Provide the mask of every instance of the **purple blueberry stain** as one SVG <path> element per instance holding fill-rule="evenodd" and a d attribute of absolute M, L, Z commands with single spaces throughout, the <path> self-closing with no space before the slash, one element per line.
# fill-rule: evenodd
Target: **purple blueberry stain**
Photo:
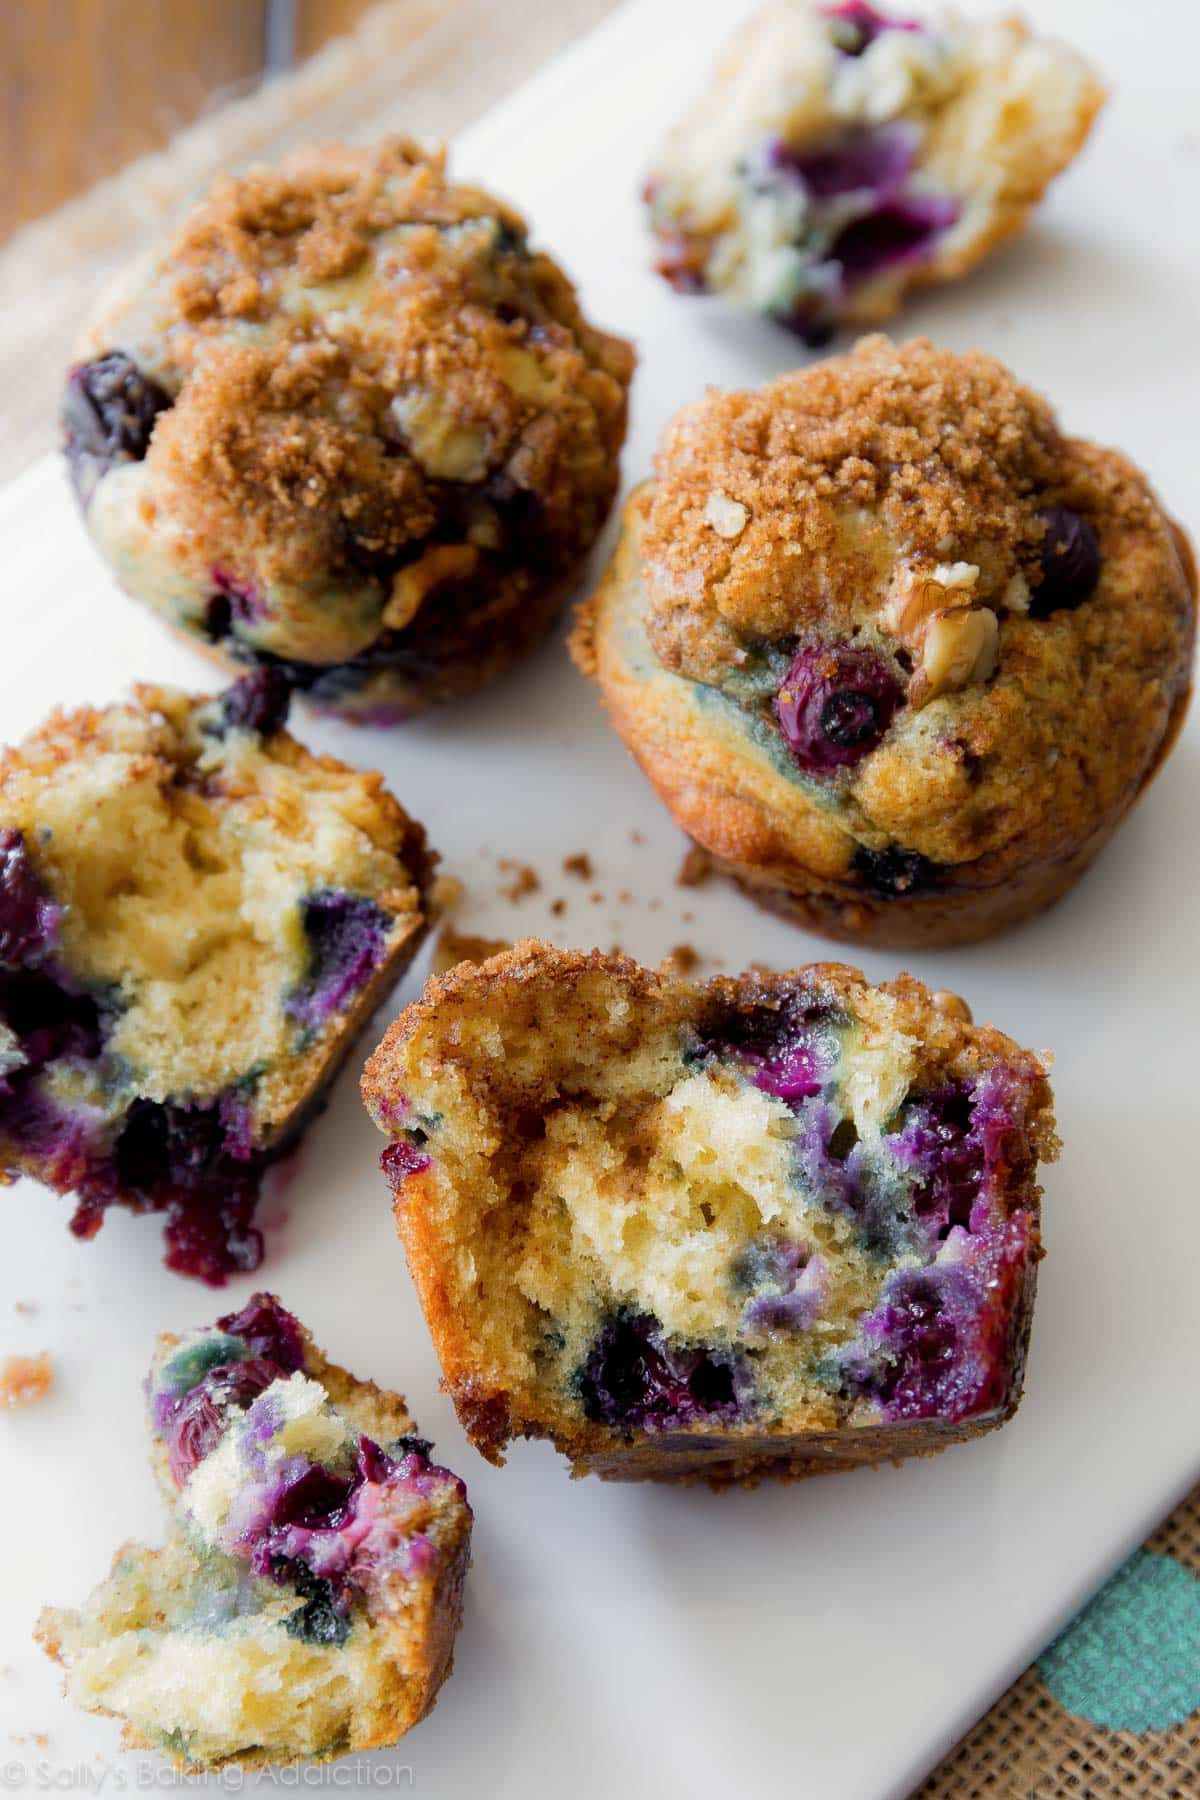
<path fill-rule="evenodd" d="M 308 950 L 308 967 L 301 982 L 287 999 L 285 1009 L 305 1030 L 316 1031 L 358 995 L 385 958 L 390 919 L 372 899 L 340 889 L 328 888 L 311 892 L 300 901 L 301 922 Z"/>
<path fill-rule="evenodd" d="M 139 461 L 145 458 L 158 415 L 173 404 L 172 398 L 160 384 L 139 370 L 131 358 L 118 350 L 73 367 L 68 374 L 62 410 L 63 445 L 72 479 L 85 504 L 98 479 L 116 464 Z"/>
<path fill-rule="evenodd" d="M 453 1491 L 465 1500 L 465 1487 L 455 1475 L 430 1460 L 431 1444 L 417 1437 L 400 1438 L 384 1447 L 362 1434 L 348 1461 L 333 1468 L 296 1454 L 270 1456 L 270 1447 L 285 1423 L 285 1411 L 271 1387 L 304 1367 L 304 1339 L 297 1320 L 268 1293 L 257 1293 L 240 1312 L 225 1315 L 208 1334 L 176 1351 L 163 1368 L 150 1404 L 156 1429 L 165 1442 L 173 1480 L 182 1490 L 194 1470 L 234 1427 L 247 1477 L 234 1496 L 219 1539 L 226 1552 L 246 1559 L 251 1573 L 293 1586 L 306 1603 L 288 1621 L 287 1630 L 310 1641 L 343 1642 L 353 1601 L 375 1579 L 398 1573 L 410 1579 L 436 1567 L 437 1547 L 405 1519 L 415 1503 Z"/>
<path fill-rule="evenodd" d="M 240 730 L 252 733 L 264 738 L 272 736 L 285 727 L 289 711 L 292 688 L 283 669 L 270 663 L 256 668 L 231 685 L 220 697 L 221 732 Z"/>
<path fill-rule="evenodd" d="M 252 579 L 239 577 L 220 564 L 211 566 L 209 577 L 217 595 L 228 600 L 230 623 L 255 624 L 268 616 L 269 609 L 258 583 Z"/>
<path fill-rule="evenodd" d="M 1094 592 L 1100 577 L 1102 561 L 1099 539 L 1092 525 L 1079 514 L 1063 506 L 1056 505 L 1044 509 L 1040 515 L 1045 530 L 1037 553 L 1041 579 L 1032 590 L 1029 611 L 1031 617 L 1041 619 L 1056 611 L 1076 609 Z"/>
<path fill-rule="evenodd" d="M 394 1141 L 385 1148 L 380 1157 L 380 1165 L 395 1196 L 410 1176 L 423 1172 L 431 1166 L 431 1157 L 421 1146 L 410 1138 L 402 1138 Z"/>
<path fill-rule="evenodd" d="M 887 17 L 866 0 L 833 0 L 833 3 L 822 5 L 819 10 L 830 22 L 836 49 L 847 57 L 861 56 L 879 36 L 888 31 L 920 32 L 923 28 L 920 21 Z"/>
<path fill-rule="evenodd" d="M 819 1094 L 829 1078 L 838 1055 L 837 1032 L 844 1021 L 832 1006 L 800 988 L 788 994 L 781 1003 L 730 1007 L 719 1004 L 701 1024 L 689 1053 L 708 1062 L 737 1062 L 755 1087 L 792 1105 Z"/>
<path fill-rule="evenodd" d="M 897 194 L 912 170 L 918 146 L 916 134 L 906 126 L 897 125 L 859 132 L 809 148 L 791 148 L 780 139 L 772 145 L 769 155 L 772 165 L 799 178 L 813 201 L 824 202 L 850 194 L 869 192 L 877 198 L 890 198 Z"/>
<path fill-rule="evenodd" d="M 875 1307 L 860 1320 L 857 1338 L 841 1358 L 841 1377 L 849 1394 L 874 1401 L 887 1421 L 939 1418 L 954 1422 L 1002 1407 L 1009 1391 L 1012 1339 L 1031 1237 L 1028 1216 L 1018 1213 L 971 1239 L 957 1233 L 935 1262 L 924 1268 L 903 1268 L 888 1276 Z"/>
<path fill-rule="evenodd" d="M 734 1290 L 749 1294 L 741 1313 L 741 1330 L 752 1335 L 785 1336 L 809 1330 L 819 1316 L 829 1293 L 829 1269 L 824 1257 L 788 1239 L 770 1238 L 756 1241 L 739 1260 L 733 1275 Z"/>
<path fill-rule="evenodd" d="M 35 869 L 24 834 L 16 828 L 0 829 L 0 965 L 35 966 L 46 958 L 56 944 L 64 909 L 51 899 Z"/>
<path fill-rule="evenodd" d="M 621 1313 L 610 1319 L 600 1330 L 578 1374 L 578 1392 L 587 1419 L 616 1428 L 652 1431 L 683 1426 L 715 1417 L 732 1422 L 744 1408 L 749 1383 L 735 1352 L 702 1345 L 680 1346 L 668 1340 L 653 1315 Z"/>
<path fill-rule="evenodd" d="M 855 765 L 880 744 L 904 698 L 900 682 L 888 664 L 874 652 L 856 644 L 808 645 L 798 650 L 774 701 L 775 715 L 785 741 L 797 765 L 807 774 L 821 776 Z"/>
<path fill-rule="evenodd" d="M 893 900 L 929 892 L 937 886 L 940 879 L 939 867 L 919 852 L 897 845 L 890 845 L 879 851 L 861 846 L 854 851 L 850 866 L 868 892 L 878 899 Z"/>

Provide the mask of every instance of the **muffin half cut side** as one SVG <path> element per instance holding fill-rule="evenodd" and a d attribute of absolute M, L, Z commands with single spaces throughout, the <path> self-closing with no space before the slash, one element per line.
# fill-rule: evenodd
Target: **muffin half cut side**
<path fill-rule="evenodd" d="M 165 1547 L 125 1544 L 109 1575 L 80 1610 L 46 1608 L 36 1634 L 45 1651 L 66 1668 L 66 1695 L 84 1709 L 122 1719 L 126 1746 L 157 1750 L 185 1771 L 332 1757 L 393 1744 L 428 1712 L 451 1669 L 473 1518 L 460 1480 L 431 1460 L 431 1444 L 419 1437 L 402 1399 L 331 1364 L 273 1295 L 259 1292 L 244 1308 L 203 1329 L 161 1338 L 147 1386 L 153 1461 L 170 1513 Z"/>
<path fill-rule="evenodd" d="M 364 1102 L 390 1143 L 382 1158 L 408 1260 L 459 1416 L 478 1449 L 496 1461 L 512 1436 L 549 1437 L 580 1472 L 621 1479 L 699 1475 L 720 1482 L 771 1471 L 799 1475 L 940 1449 L 1003 1423 L 1019 1401 L 1040 1247 L 1038 1163 L 1056 1154 L 1049 1090 L 1041 1062 L 995 1030 L 972 1026 L 965 1004 L 905 977 L 877 989 L 843 964 L 689 984 L 618 957 L 563 951 L 530 940 L 478 967 L 465 965 L 433 983 L 391 1028 L 363 1074 Z"/>
<path fill-rule="evenodd" d="M 374 775 L 310 753 L 284 730 L 289 691 L 273 672 L 258 670 L 215 699 L 141 685 L 125 703 L 55 715 L 21 745 L 0 755 L 0 1179 L 24 1173 L 77 1200 L 71 1230 L 91 1238 L 111 1205 L 164 1213 L 168 1266 L 214 1283 L 259 1264 L 264 1244 L 253 1216 L 265 1168 L 297 1141 L 366 1020 L 408 964 L 424 937 L 435 858 L 422 831 Z"/>

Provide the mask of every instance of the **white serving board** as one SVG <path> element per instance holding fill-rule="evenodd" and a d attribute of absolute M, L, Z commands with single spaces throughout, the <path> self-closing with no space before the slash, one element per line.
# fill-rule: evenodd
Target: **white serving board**
<path fill-rule="evenodd" d="M 1064 1158 L 1047 1180 L 1044 1269 L 1024 1406 L 1003 1433 L 924 1463 L 736 1494 L 572 1482 L 548 1445 L 517 1445 L 504 1471 L 487 1468 L 457 1428 L 392 1229 L 375 1136 L 357 1103 L 355 1062 L 265 1207 L 269 1254 L 261 1273 L 340 1361 L 404 1392 L 442 1457 L 465 1475 L 476 1510 L 475 1559 L 455 1673 L 432 1716 L 393 1753 L 365 1759 L 344 1778 L 440 1798 L 788 1793 L 803 1800 L 903 1797 L 1200 1474 L 1195 897 L 1200 887 L 1200 719 L 1084 886 L 1041 922 L 967 952 L 857 958 L 878 979 L 905 965 L 1034 1046 L 1053 1046 Z M 1082 164 L 1059 185 L 1029 236 L 970 281 L 915 304 L 903 323 L 956 347 L 989 347 L 1053 396 L 1068 427 L 1122 445 L 1147 468 L 1175 513 L 1200 526 L 1200 461 L 1194 452 L 1200 158 L 1192 86 L 1200 55 L 1200 9 L 1153 0 L 1044 0 L 1039 20 L 1091 50 L 1120 87 Z M 40 1603 L 82 1599 L 124 1537 L 162 1532 L 143 1444 L 140 1384 L 157 1330 L 200 1323 L 241 1302 L 254 1283 L 238 1280 L 220 1297 L 161 1268 L 159 1222 L 114 1214 L 91 1245 L 67 1235 L 68 1203 L 25 1183 L 1 1196 L 0 1354 L 50 1348 L 59 1376 L 48 1402 L 0 1419 L 0 1781 L 15 1787 L 146 1785 L 156 1764 L 117 1753 L 115 1726 L 72 1712 L 29 1636 Z M 555 641 L 493 691 L 391 734 L 293 718 L 306 741 L 383 771 L 470 890 L 459 928 L 497 936 L 539 931 L 564 944 L 621 946 L 650 961 L 684 940 L 730 971 L 756 958 L 784 967 L 830 954 L 828 945 L 768 917 L 729 891 L 674 886 L 683 844 Z M 745 0 L 637 0 L 461 141 L 454 165 L 511 195 L 579 280 L 591 316 L 636 337 L 641 355 L 626 476 L 640 478 L 663 420 L 707 383 L 754 383 L 802 357 L 787 336 L 675 298 L 646 273 L 636 188 L 655 138 L 702 72 Z M 15 740 L 55 702 L 106 701 L 136 676 L 211 685 L 211 667 L 116 592 L 86 541 L 56 464 L 44 462 L 0 495 L 0 736 Z M 544 887 L 515 905 L 500 897 L 499 856 L 534 865 Z M 596 866 L 590 884 L 561 873 L 562 857 L 585 849 Z"/>

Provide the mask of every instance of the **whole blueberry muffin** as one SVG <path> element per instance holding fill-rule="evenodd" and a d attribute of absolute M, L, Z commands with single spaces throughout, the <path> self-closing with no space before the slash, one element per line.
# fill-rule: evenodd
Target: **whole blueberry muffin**
<path fill-rule="evenodd" d="M 0 753 L 0 1181 L 22 1172 L 77 1200 L 71 1230 L 92 1237 L 112 1204 L 165 1213 L 168 1266 L 215 1283 L 260 1263 L 263 1242 L 252 1220 L 264 1168 L 295 1141 L 368 1016 L 407 965 L 424 935 L 434 859 L 423 834 L 374 775 L 310 754 L 283 729 L 289 693 L 277 672 L 262 669 L 213 700 L 140 685 L 127 703 L 55 715 L 19 747 Z"/>
<path fill-rule="evenodd" d="M 64 451 L 91 533 L 122 585 L 196 640 L 239 662 L 275 664 L 318 705 L 360 720 L 389 721 L 487 682 L 544 635 L 615 496 L 633 357 L 628 344 L 590 328 L 556 262 L 529 247 L 522 218 L 486 191 L 449 182 L 441 156 L 395 138 L 373 149 L 310 148 L 215 186 L 164 246 L 139 263 L 99 305 L 68 377 L 63 413 Z"/>
<path fill-rule="evenodd" d="M 882 946 L 973 942 L 1050 904 L 1077 880 L 1156 770 L 1181 726 L 1190 690 L 1197 578 L 1188 546 L 1141 475 L 1121 454 L 1062 434 L 1048 404 L 991 359 L 873 337 L 845 355 L 750 392 L 711 392 L 667 427 L 652 480 L 630 498 L 615 559 L 575 631 L 575 659 L 599 682 L 612 722 L 682 826 L 757 897 L 816 931 Z"/>
<path fill-rule="evenodd" d="M 66 1692 L 80 1707 L 122 1719 L 126 1746 L 153 1749 L 189 1772 L 231 1763 L 247 1767 L 391 1746 L 430 1710 L 451 1667 L 468 1561 L 472 1516 L 462 1481 L 432 1460 L 401 1399 L 327 1361 L 297 1320 L 270 1294 L 259 1293 L 239 1312 L 181 1337 L 163 1335 L 147 1382 L 153 1458 L 170 1512 L 167 1543 L 159 1550 L 131 1541 L 117 1553 L 111 1572 L 80 1610 L 45 1608 L 36 1634 L 44 1650 L 67 1669 Z"/>
<path fill-rule="evenodd" d="M 391 1028 L 363 1074 L 364 1101 L 391 1143 L 382 1158 L 413 1277 L 461 1420 L 480 1452 L 496 1462 L 511 1436 L 549 1436 L 579 1472 L 620 1479 L 701 1475 L 720 1482 L 768 1471 L 799 1475 L 939 1449 L 1003 1423 L 1018 1406 L 1040 1249 L 1037 1165 L 1057 1152 L 1043 1065 L 996 1030 L 974 1027 L 964 1002 L 905 977 L 877 989 L 842 964 L 692 983 L 648 971 L 623 957 L 562 951 L 528 940 L 503 955 L 434 980 Z"/>
<path fill-rule="evenodd" d="M 1050 182 L 1078 154 L 1106 93 L 1087 63 L 1068 47 L 1032 35 L 1020 19 L 968 20 L 952 15 L 933 23 L 878 11 L 864 0 L 771 0 L 743 28 L 708 88 L 669 137 L 645 189 L 661 272 L 681 292 L 717 292 L 743 307 L 774 317 L 817 345 L 842 323 L 877 323 L 894 315 L 912 286 L 956 278 L 981 261 L 996 244 L 1020 231 Z"/>

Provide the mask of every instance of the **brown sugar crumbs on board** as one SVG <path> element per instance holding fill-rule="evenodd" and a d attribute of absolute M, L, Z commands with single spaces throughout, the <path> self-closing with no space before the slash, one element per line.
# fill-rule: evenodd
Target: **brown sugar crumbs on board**
<path fill-rule="evenodd" d="M 501 895 L 512 903 L 518 902 L 526 896 L 539 891 L 541 887 L 540 878 L 532 867 L 508 858 L 500 858 L 498 864 L 499 871 L 509 878 L 498 888 Z"/>
<path fill-rule="evenodd" d="M 696 887 L 702 885 L 710 875 L 712 866 L 709 854 L 698 845 L 693 845 L 684 855 L 676 876 L 676 885 L 682 887 Z"/>
<path fill-rule="evenodd" d="M 8 1356 L 0 1364 L 0 1405 L 11 1409 L 36 1403 L 48 1394 L 53 1384 L 53 1367 L 48 1353 L 42 1352 L 34 1356 Z"/>
<path fill-rule="evenodd" d="M 593 874 L 593 866 L 590 858 L 586 852 L 577 852 L 565 858 L 562 865 L 563 871 L 585 881 L 591 879 Z"/>

